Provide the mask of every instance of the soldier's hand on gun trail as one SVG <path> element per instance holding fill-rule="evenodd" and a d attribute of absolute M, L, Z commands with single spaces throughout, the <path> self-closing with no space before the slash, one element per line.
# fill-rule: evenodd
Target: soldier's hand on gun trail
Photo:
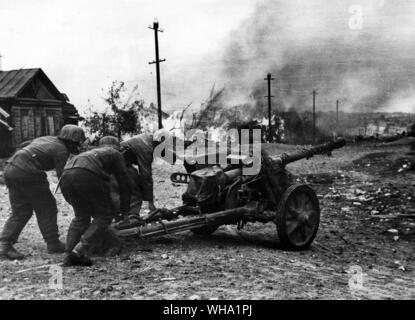
<path fill-rule="evenodd" d="M 114 222 L 120 222 L 125 220 L 126 216 L 126 214 L 122 212 L 118 212 L 115 217 L 114 220 Z"/>
<path fill-rule="evenodd" d="M 148 204 L 148 208 L 150 212 L 151 212 L 157 209 L 154 204 L 154 202 L 149 202 Z"/>

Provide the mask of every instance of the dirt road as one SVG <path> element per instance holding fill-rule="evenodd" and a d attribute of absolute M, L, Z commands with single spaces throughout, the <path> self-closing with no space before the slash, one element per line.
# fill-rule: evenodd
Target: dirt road
<path fill-rule="evenodd" d="M 415 171 L 406 171 L 404 155 L 407 149 L 400 147 L 353 146 L 335 151 L 332 158 L 320 156 L 293 164 L 288 167 L 300 180 L 310 182 L 318 194 L 322 211 L 321 223 L 318 235 L 310 250 L 303 252 L 291 252 L 280 249 L 275 224 L 251 224 L 239 232 L 234 226 L 223 226 L 210 237 L 200 237 L 188 232 L 147 241 L 130 241 L 119 256 L 95 257 L 96 264 L 90 268 L 63 268 L 63 289 L 55 288 L 50 267 L 62 261 L 62 255 L 48 255 L 33 217 L 24 231 L 16 247 L 28 256 L 24 261 L 0 261 L 0 299 L 227 299 L 415 299 L 415 220 L 401 215 L 415 213 Z M 154 165 L 156 205 L 169 208 L 179 205 L 184 187 L 172 186 L 169 177 L 172 170 L 182 171 L 181 166 L 170 166 L 159 162 Z M 60 231 L 63 239 L 73 214 L 70 207 L 58 193 Z M 2 227 L 10 209 L 6 187 L 0 183 L 0 226 Z M 275 155 L 280 146 L 266 146 Z M 57 177 L 51 176 L 51 190 L 55 187 Z"/>

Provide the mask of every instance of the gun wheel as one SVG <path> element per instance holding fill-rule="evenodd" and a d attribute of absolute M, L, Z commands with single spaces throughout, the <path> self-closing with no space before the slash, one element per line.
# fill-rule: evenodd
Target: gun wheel
<path fill-rule="evenodd" d="M 294 250 L 305 250 L 311 245 L 317 233 L 320 220 L 320 211 L 318 199 L 314 191 L 308 185 L 293 185 L 285 191 L 279 203 L 276 221 L 277 229 L 279 237 L 283 245 L 289 249 Z"/>

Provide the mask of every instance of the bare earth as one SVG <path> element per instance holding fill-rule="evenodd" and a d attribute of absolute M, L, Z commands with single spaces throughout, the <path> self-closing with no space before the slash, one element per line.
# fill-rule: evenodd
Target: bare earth
<path fill-rule="evenodd" d="M 288 167 L 300 180 L 311 183 L 319 197 L 322 217 L 318 235 L 310 250 L 303 252 L 284 251 L 280 248 L 275 224 L 250 224 L 240 232 L 233 226 L 223 226 L 210 237 L 200 237 L 188 232 L 147 241 L 131 240 L 119 256 L 94 257 L 95 265 L 90 268 L 64 268 L 63 273 L 63 289 L 52 289 L 49 284 L 51 278 L 50 265 L 61 264 L 63 255 L 48 255 L 34 218 L 25 229 L 16 247 L 28 256 L 24 261 L 0 261 L 0 298 L 5 299 L 415 299 L 415 219 L 397 215 L 408 214 L 415 215 L 415 171 L 400 170 L 405 164 L 406 147 L 349 146 L 335 152 L 331 158 L 320 156 L 293 164 Z M 156 205 L 169 208 L 180 205 L 184 187 L 173 186 L 168 178 L 172 171 L 184 171 L 180 165 L 172 166 L 158 161 L 154 166 Z M 63 240 L 73 213 L 71 207 L 58 195 L 60 228 Z M 6 187 L 0 183 L 0 226 L 2 227 L 10 209 Z M 275 155 L 279 149 L 291 149 L 286 146 L 268 145 L 268 149 Z M 51 174 L 51 189 L 55 189 L 56 177 Z M 353 270 L 362 271 L 364 275 L 355 274 Z"/>

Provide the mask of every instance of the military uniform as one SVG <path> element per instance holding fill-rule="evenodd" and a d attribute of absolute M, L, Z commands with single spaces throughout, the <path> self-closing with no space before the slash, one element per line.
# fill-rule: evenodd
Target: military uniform
<path fill-rule="evenodd" d="M 80 154 L 71 159 L 66 165 L 62 176 L 61 187 L 62 192 L 66 200 L 73 206 L 75 213 L 75 217 L 72 221 L 68 231 L 66 247 L 67 257 L 71 255 L 76 245 L 75 253 L 80 257 L 84 256 L 88 257 L 91 245 L 97 238 L 102 236 L 107 230 L 116 213 L 111 201 L 110 190 L 110 176 L 114 175 L 119 186 L 120 204 L 120 210 L 126 212 L 128 211 L 130 200 L 130 191 L 125 161 L 121 153 L 112 147 L 104 146 Z M 93 220 L 91 224 L 91 217 Z"/>
<path fill-rule="evenodd" d="M 130 149 L 136 158 L 136 164 L 138 167 L 138 174 L 134 168 L 130 167 L 130 179 L 134 182 L 132 195 L 134 200 L 141 203 L 143 201 L 153 202 L 154 197 L 153 188 L 152 168 L 153 158 L 153 135 L 144 133 L 136 136 L 126 141 L 121 143 L 121 147 L 126 147 Z"/>
<path fill-rule="evenodd" d="M 140 181 L 140 177 L 137 169 L 133 166 L 129 165 L 127 168 L 131 197 L 129 210 L 126 212 L 128 215 L 139 216 L 140 211 L 142 203 L 143 196 L 142 187 Z M 110 182 L 111 198 L 113 205 L 116 209 L 118 212 L 120 207 L 119 190 L 117 181 L 113 175 L 110 178 Z"/>
<path fill-rule="evenodd" d="M 415 123 L 412 123 L 408 128 L 408 135 L 414 137 L 415 137 Z"/>
<path fill-rule="evenodd" d="M 64 166 L 69 156 L 69 152 L 64 142 L 57 137 L 48 136 L 35 139 L 28 145 L 14 154 L 7 162 L 4 171 L 4 178 L 9 191 L 9 196 L 12 212 L 6 223 L 0 236 L 0 243 L 4 246 L 9 246 L 17 242 L 19 236 L 35 210 L 39 228 L 46 243 L 51 247 L 59 242 L 59 238 L 57 222 L 57 211 L 56 201 L 50 190 L 49 185 L 45 171 L 56 169 L 58 178 L 61 176 Z"/>

